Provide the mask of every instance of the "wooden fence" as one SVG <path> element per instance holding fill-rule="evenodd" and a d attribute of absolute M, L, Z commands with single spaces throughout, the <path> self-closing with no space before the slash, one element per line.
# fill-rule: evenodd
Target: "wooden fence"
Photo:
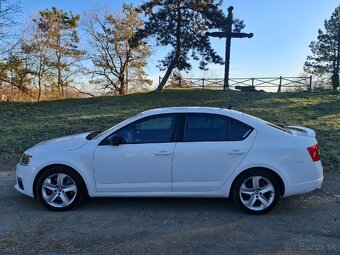
<path fill-rule="evenodd" d="M 229 83 L 230 89 L 245 90 L 254 90 L 274 91 L 278 92 L 289 91 L 312 91 L 312 83 L 313 81 L 312 76 L 304 77 L 285 77 L 281 76 L 279 77 L 274 77 L 252 78 L 230 78 Z M 176 77 L 171 79 L 170 78 L 166 86 L 169 87 L 185 87 L 190 88 L 213 89 L 223 89 L 224 78 L 186 78 Z M 162 77 L 159 77 L 160 82 Z"/>

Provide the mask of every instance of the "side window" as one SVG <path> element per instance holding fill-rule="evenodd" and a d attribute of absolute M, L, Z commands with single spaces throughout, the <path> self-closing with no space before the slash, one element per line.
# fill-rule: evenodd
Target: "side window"
<path fill-rule="evenodd" d="M 194 114 L 187 114 L 184 131 L 183 140 L 185 142 L 189 142 L 212 141 L 227 141 L 228 136 L 229 120 L 228 118 L 223 116 L 212 114 L 202 114 L 198 113 L 198 114 L 192 113 Z"/>
<path fill-rule="evenodd" d="M 175 124 L 177 118 L 177 114 L 165 114 L 156 116 L 147 117 L 132 123 L 118 130 L 116 133 L 118 135 L 123 139 L 123 143 L 129 144 L 150 143 L 163 143 L 171 141 L 171 137 Z"/>
<path fill-rule="evenodd" d="M 231 118 L 230 121 L 229 136 L 228 140 L 231 141 L 240 141 L 245 139 L 253 130 L 253 128 L 244 123 L 237 120 Z"/>

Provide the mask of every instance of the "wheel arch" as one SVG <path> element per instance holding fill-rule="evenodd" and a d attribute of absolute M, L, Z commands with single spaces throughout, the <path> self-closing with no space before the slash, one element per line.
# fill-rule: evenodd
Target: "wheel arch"
<path fill-rule="evenodd" d="M 64 164 L 49 164 L 51 165 L 44 166 L 36 175 L 34 179 L 33 185 L 32 190 L 33 188 L 33 193 L 34 197 L 37 197 L 36 188 L 36 186 L 40 177 L 41 177 L 43 173 L 52 168 L 57 167 L 62 167 L 67 168 L 79 175 L 79 176 L 83 183 L 83 185 L 85 189 L 86 195 L 88 195 L 88 188 L 83 176 L 82 175 L 81 173 L 72 167 L 68 165 Z"/>
<path fill-rule="evenodd" d="M 264 167 L 252 167 L 247 169 L 246 169 L 239 173 L 234 179 L 231 186 L 230 185 L 229 196 L 230 198 L 232 194 L 235 186 L 235 184 L 237 179 L 250 172 L 257 171 L 265 171 L 269 173 L 274 176 L 274 177 L 278 182 L 279 183 L 280 195 L 283 196 L 285 192 L 285 185 L 283 180 L 281 176 L 275 171 L 271 169 Z"/>

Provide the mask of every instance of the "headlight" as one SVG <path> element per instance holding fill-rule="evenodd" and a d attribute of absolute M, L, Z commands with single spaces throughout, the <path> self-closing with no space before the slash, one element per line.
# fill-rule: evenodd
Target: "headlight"
<path fill-rule="evenodd" d="M 31 156 L 27 154 L 23 154 L 20 160 L 20 164 L 24 166 L 27 166 L 29 163 L 32 157 L 33 156 Z"/>

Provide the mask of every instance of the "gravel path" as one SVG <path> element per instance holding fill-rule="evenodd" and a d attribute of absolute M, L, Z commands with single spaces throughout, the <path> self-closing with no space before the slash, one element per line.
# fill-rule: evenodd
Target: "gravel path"
<path fill-rule="evenodd" d="M 309 194 L 282 199 L 274 210 L 267 215 L 259 216 L 247 215 L 235 208 L 231 202 L 223 199 L 121 198 L 108 198 L 92 199 L 75 210 L 62 213 L 51 212 L 40 205 L 38 201 L 20 194 L 14 190 L 14 172 L 0 172 L 0 254 L 340 254 L 340 203 L 336 202 L 334 195 L 340 193 L 340 176 L 326 174 L 322 189 Z"/>

